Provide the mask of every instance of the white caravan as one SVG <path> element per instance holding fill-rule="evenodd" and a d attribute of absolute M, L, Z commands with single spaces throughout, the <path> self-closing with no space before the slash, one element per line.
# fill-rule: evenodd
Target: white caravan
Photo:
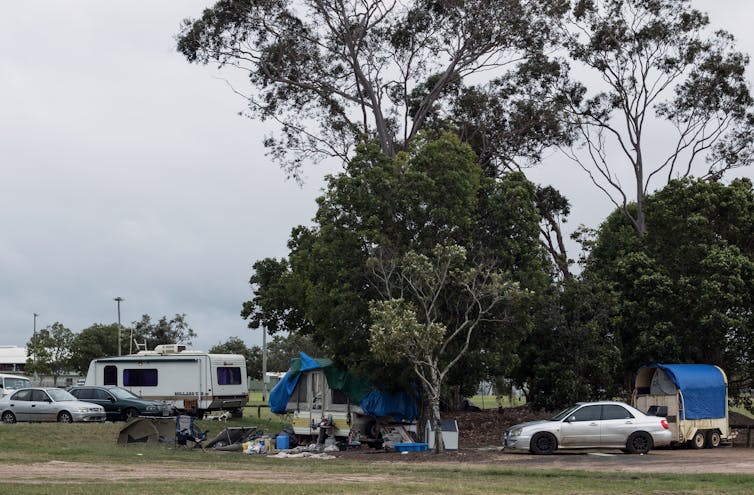
<path fill-rule="evenodd" d="M 0 374 L 0 397 L 7 395 L 20 388 L 30 387 L 31 383 L 30 379 L 26 377 L 8 374 Z"/>
<path fill-rule="evenodd" d="M 85 384 L 103 386 L 112 385 L 124 388 L 146 399 L 169 401 L 179 411 L 195 413 L 200 418 L 206 411 L 229 410 L 239 417 L 248 399 L 248 388 L 245 357 L 234 354 L 211 354 L 201 351 L 187 350 L 183 344 L 158 345 L 153 351 L 143 351 L 126 356 L 95 359 L 90 364 Z"/>

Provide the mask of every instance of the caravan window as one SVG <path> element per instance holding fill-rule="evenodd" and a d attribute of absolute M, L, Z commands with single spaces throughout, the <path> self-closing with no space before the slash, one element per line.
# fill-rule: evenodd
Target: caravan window
<path fill-rule="evenodd" d="M 158 374 L 157 369 L 125 369 L 123 372 L 123 383 L 125 387 L 134 386 L 157 386 L 158 382 Z"/>
<path fill-rule="evenodd" d="M 104 376 L 103 385 L 118 385 L 117 380 L 117 367 L 113 365 L 109 365 L 104 367 Z"/>
<path fill-rule="evenodd" d="M 219 385 L 241 385 L 241 371 L 240 367 L 217 367 L 217 380 Z"/>

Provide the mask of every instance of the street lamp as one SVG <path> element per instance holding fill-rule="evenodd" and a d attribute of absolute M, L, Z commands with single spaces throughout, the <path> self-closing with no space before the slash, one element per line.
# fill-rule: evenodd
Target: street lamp
<path fill-rule="evenodd" d="M 117 297 L 113 300 L 117 302 L 118 325 L 118 356 L 121 356 L 121 319 L 120 304 L 124 299 L 121 297 Z"/>
<path fill-rule="evenodd" d="M 32 341 L 33 345 L 32 354 L 32 362 L 35 363 L 36 359 L 36 322 L 38 316 L 40 316 L 36 313 L 33 313 L 33 337 Z"/>

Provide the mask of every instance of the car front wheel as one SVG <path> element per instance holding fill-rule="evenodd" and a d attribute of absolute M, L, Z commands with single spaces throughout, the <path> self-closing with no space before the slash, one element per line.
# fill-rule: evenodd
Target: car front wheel
<path fill-rule="evenodd" d="M 551 433 L 543 432 L 538 432 L 532 438 L 530 444 L 530 451 L 535 454 L 551 454 L 557 449 L 557 439 Z"/>
<path fill-rule="evenodd" d="M 57 420 L 61 423 L 71 423 L 73 422 L 73 418 L 71 414 L 67 411 L 63 411 L 59 413 Z"/>
<path fill-rule="evenodd" d="M 635 432 L 628 437 L 626 448 L 626 452 L 633 454 L 646 454 L 652 449 L 652 437 L 647 432 Z"/>
<path fill-rule="evenodd" d="M 6 411 L 2 416 L 2 420 L 4 423 L 11 424 L 16 423 L 16 419 L 15 415 L 11 412 L 10 411 Z"/>
<path fill-rule="evenodd" d="M 138 416 L 139 416 L 139 414 L 138 410 L 131 408 L 129 408 L 124 411 L 123 412 L 123 417 L 125 421 L 129 421 L 134 418 Z"/>

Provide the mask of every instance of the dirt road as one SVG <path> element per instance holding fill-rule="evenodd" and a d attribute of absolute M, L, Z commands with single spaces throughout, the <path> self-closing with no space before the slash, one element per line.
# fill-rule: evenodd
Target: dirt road
<path fill-rule="evenodd" d="M 557 469 L 612 472 L 661 473 L 705 473 L 754 474 L 754 449 L 722 448 L 705 450 L 655 450 L 646 455 L 629 455 L 616 452 L 562 453 L 546 456 L 537 456 L 493 450 L 469 449 L 438 456 L 431 453 L 412 453 L 408 455 L 393 453 L 345 453 L 340 458 L 368 463 L 399 465 L 403 463 L 427 463 L 447 465 L 482 466 L 494 465 L 501 468 L 528 469 Z M 292 460 L 280 459 L 280 470 L 256 470 L 250 459 L 249 469 L 226 470 L 215 467 L 204 469 L 200 466 L 183 467 L 171 465 L 149 464 L 124 465 L 108 464 L 94 464 L 56 461 L 23 465 L 5 464 L 3 482 L 37 484 L 49 481 L 74 483 L 89 480 L 127 481 L 132 480 L 185 479 L 227 481 L 253 481 L 283 483 L 320 483 L 322 478 L 305 478 L 298 473 L 287 473 L 284 466 Z M 331 474 L 326 475 L 331 483 L 376 482 L 385 481 L 385 475 L 369 474 Z M 339 462 L 338 460 L 310 460 L 305 461 L 313 464 Z"/>

